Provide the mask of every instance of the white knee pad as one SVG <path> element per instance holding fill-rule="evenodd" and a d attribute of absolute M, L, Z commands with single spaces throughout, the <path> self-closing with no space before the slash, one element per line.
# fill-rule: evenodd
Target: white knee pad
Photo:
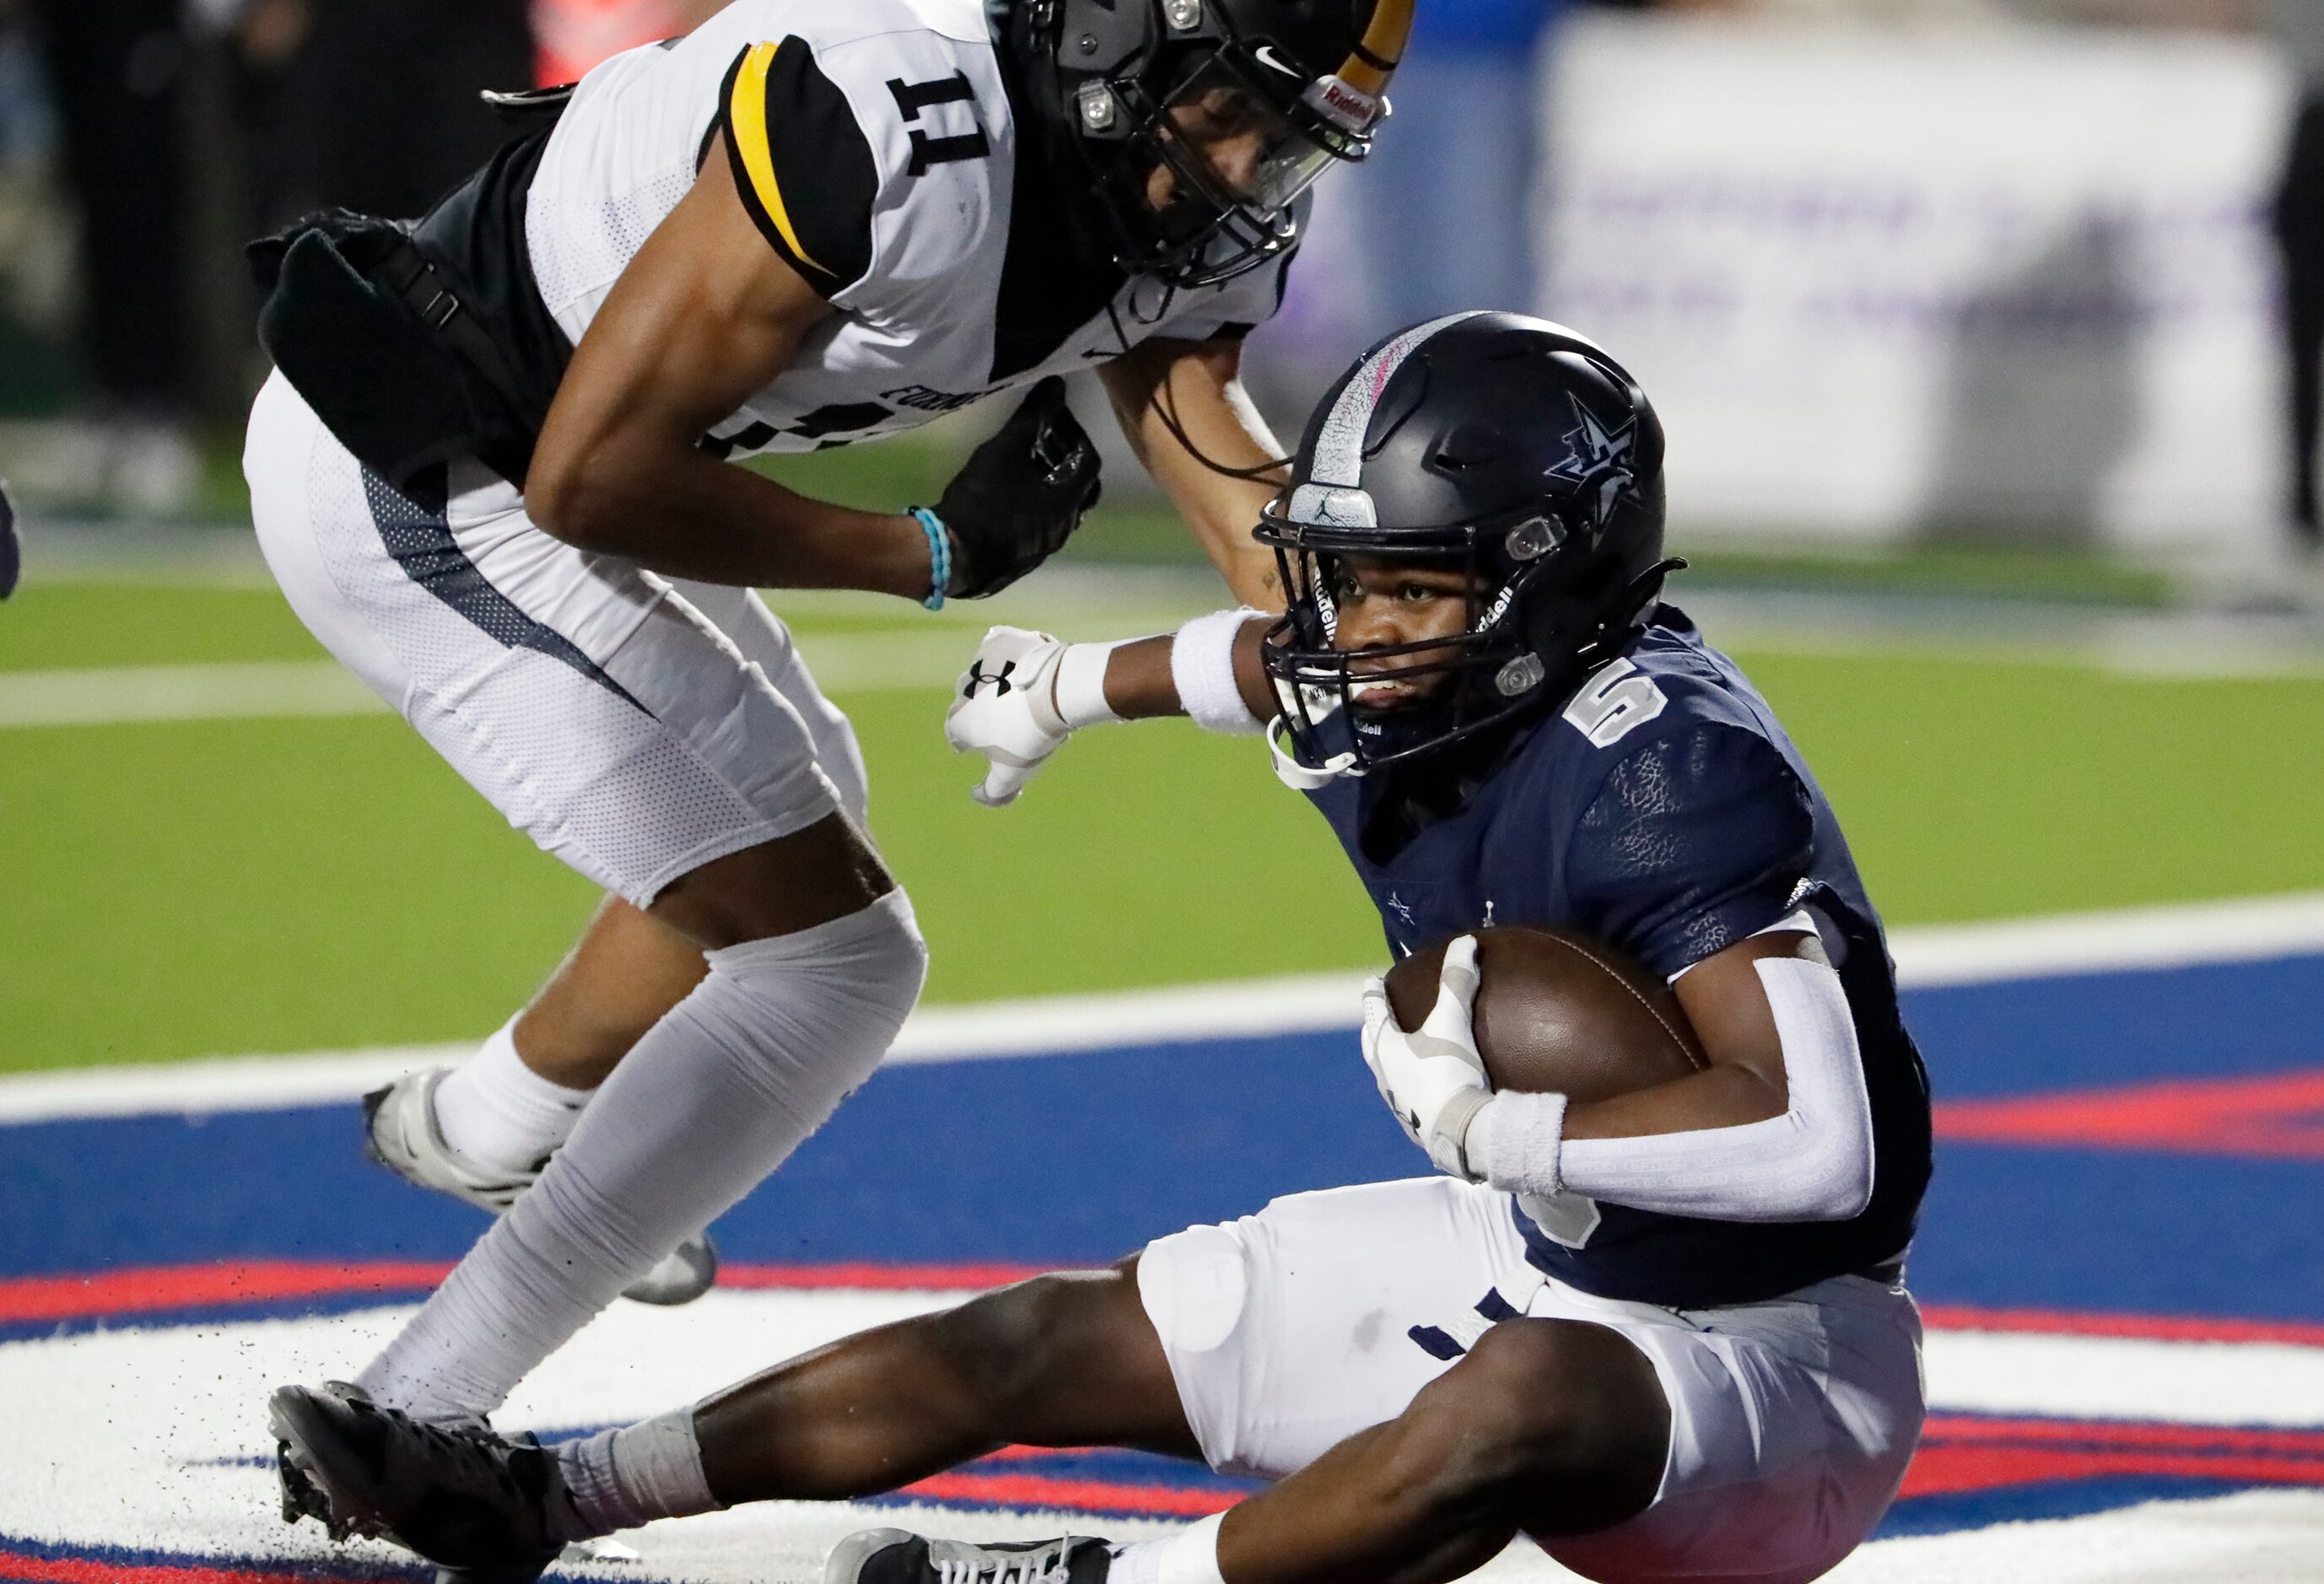
<path fill-rule="evenodd" d="M 1141 1303 L 1161 1344 L 1185 1416 L 1207 1460 L 1215 1468 L 1233 1465 L 1241 1382 L 1240 1349 L 1233 1345 L 1248 1303 L 1250 1281 L 1244 1241 L 1232 1226 L 1201 1225 L 1154 1240 L 1140 1255 L 1137 1275 Z"/>
<path fill-rule="evenodd" d="M 803 1111 L 828 1094 L 811 1127 L 872 1073 L 919 997 L 929 959 L 908 898 L 899 887 L 855 914 L 795 934 L 753 941 L 706 953 L 710 976 L 679 1008 L 734 1058 L 739 1072 L 761 1087 L 771 1103 Z"/>

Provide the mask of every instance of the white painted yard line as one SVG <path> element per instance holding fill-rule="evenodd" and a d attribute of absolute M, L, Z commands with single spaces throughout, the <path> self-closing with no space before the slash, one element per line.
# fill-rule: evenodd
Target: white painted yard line
<path fill-rule="evenodd" d="M 461 1061 L 476 1051 L 479 1040 L 437 1045 L 419 1044 L 332 1052 L 215 1058 L 180 1063 L 112 1066 L 15 1074 L 0 1079 L 0 1124 L 78 1119 L 278 1110 L 348 1101 L 414 1069 Z"/>
<path fill-rule="evenodd" d="M 921 1008 L 912 1017 L 886 1060 L 902 1064 L 1095 1050 L 1171 1040 L 1201 1040 L 1354 1027 L 1360 974 L 1347 973 Z M 37 1073 L 0 1077 L 0 1124 L 90 1118 L 289 1109 L 351 1101 L 410 1070 L 463 1060 L 477 1047 L 473 1041 L 266 1056 L 256 1055 Z"/>
<path fill-rule="evenodd" d="M 134 1543 L 199 1556 L 245 1559 L 387 1558 L 383 1550 L 332 1551 L 318 1527 L 278 1523 L 261 1404 L 276 1384 L 339 1376 L 386 1341 L 414 1311 L 401 1303 L 337 1314 L 106 1330 L 0 1343 L 0 1400 L 42 1433 L 0 1448 L 0 1533 L 72 1545 Z M 2255 1584 L 2313 1580 L 2324 1532 L 2324 1492 L 2260 1492 L 1873 1544 L 1833 1576 L 1886 1584 L 2030 1579 L 2089 1584 L 2164 1584 L 2217 1579 Z M 959 1293 L 777 1289 L 715 1292 L 680 1312 L 618 1304 L 594 1321 L 522 1383 L 503 1412 L 511 1427 L 562 1428 L 619 1423 L 661 1412 L 834 1338 L 958 1302 Z M 2123 1343 L 2115 1340 L 1942 1333 L 1932 1335 L 1926 1365 L 1932 1406 L 2081 1419 L 2223 1424 L 2311 1424 L 2269 1403 L 2301 1392 L 2324 1366 L 2324 1350 L 2236 1344 Z M 632 1578 L 723 1581 L 812 1579 L 824 1551 L 844 1532 L 875 1523 L 926 1524 L 892 1510 L 770 1502 L 625 1534 L 645 1560 Z M 1085 1516 L 1049 1522 L 1016 1513 L 953 1510 L 932 1526 L 973 1540 L 1090 1528 Z M 1534 1584 L 1569 1578 L 1528 1550 L 1505 1557 L 1493 1579 Z M 1158 1522 L 1107 1520 L 1095 1532 L 1127 1540 L 1167 1532 Z"/>
<path fill-rule="evenodd" d="M 387 706 L 336 661 L 314 660 L 8 672 L 0 672 L 0 728 L 49 727 L 250 718 L 335 716 L 379 713 Z"/>
<path fill-rule="evenodd" d="M 2305 1489 L 2254 1489 L 2207 1499 L 2159 1501 L 2076 1517 L 2007 1522 L 1966 1531 L 1872 1541 L 1825 1576 L 1832 1584 L 2187 1584 L 2198 1580 L 2255 1584 L 2316 1584 L 2324 1551 L 2324 1493 Z"/>
<path fill-rule="evenodd" d="M 335 660 L 314 660 L 0 672 L 0 729 L 82 726 L 208 720 L 328 717 L 384 714 L 387 705 Z M 962 630 L 913 633 L 836 635 L 804 644 L 819 685 L 831 693 L 941 686 L 950 682 L 973 651 L 976 635 Z"/>
<path fill-rule="evenodd" d="M 2118 972 L 2269 959 L 2324 951 L 2324 893 L 2310 892 L 2189 904 L 2174 904 L 1993 922 L 1900 929 L 1891 935 L 1902 984 L 1917 988 L 2089 972 Z"/>
<path fill-rule="evenodd" d="M 1936 1410 L 2088 1419 L 2305 1428 L 2324 1426 L 2324 1348 L 2276 1343 L 2192 1341 L 1932 1329 L 1925 1339 L 1925 1357 L 1930 1407 Z"/>
<path fill-rule="evenodd" d="M 1209 1040 L 1356 1027 L 1360 971 L 921 1008 L 908 1022 L 887 1060 L 900 1064 L 1090 1051 L 1170 1041 Z M 2324 952 L 2324 895 L 2302 895 L 1896 931 L 1893 943 L 1906 987 L 1929 987 L 2273 958 Z M 414 1068 L 464 1059 L 475 1044 L 460 1042 L 40 1073 L 0 1077 L 0 1124 L 83 1118 L 279 1109 L 348 1101 Z"/>
<path fill-rule="evenodd" d="M 1765 596 L 1713 591 L 1688 603 L 1727 648 L 1763 653 L 1827 655 L 1927 652 L 1971 662 L 2088 667 L 2125 677 L 2153 681 L 2324 677 L 2324 649 L 2313 622 L 2218 617 L 2201 612 L 2091 616 L 2075 621 L 2064 636 L 2032 640 L 1958 628 L 1896 626 L 1894 611 L 1861 610 L 1830 596 Z M 1200 574 L 1060 572 L 1028 593 L 1014 588 L 985 610 L 885 631 L 806 634 L 800 643 L 821 685 L 833 694 L 940 686 L 957 675 L 990 619 L 1043 627 L 1075 640 L 1167 631 L 1210 603 L 1210 585 Z M 384 706 L 331 661 L 319 660 L 0 672 L 0 729 L 206 719 L 292 718 L 376 713 Z M 893 615 L 894 603 L 881 596 L 790 592 L 771 603 L 805 619 Z"/>
<path fill-rule="evenodd" d="M 313 660 L 0 671 L 0 730 L 213 720 L 361 715 L 385 713 L 386 705 L 335 660 Z M 973 653 L 982 629 L 960 623 L 918 631 L 807 636 L 800 643 L 820 686 L 834 695 L 948 686 Z M 1134 627 L 1160 631 L 1171 623 L 1158 617 Z M 1067 622 L 1068 637 L 1080 631 Z"/>

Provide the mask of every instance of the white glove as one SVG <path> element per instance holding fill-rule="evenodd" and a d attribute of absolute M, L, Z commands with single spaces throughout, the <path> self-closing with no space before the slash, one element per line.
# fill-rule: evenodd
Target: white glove
<path fill-rule="evenodd" d="M 1408 1035 L 1401 1030 L 1390 1008 L 1384 979 L 1374 975 L 1364 986 L 1362 1050 L 1385 1102 L 1440 1170 L 1471 1182 L 1482 1180 L 1469 1161 L 1465 1143 L 1471 1123 L 1494 1096 L 1472 1034 L 1471 1009 L 1479 981 L 1476 937 L 1467 935 L 1452 941 L 1444 951 L 1437 1002 L 1419 1030 Z"/>
<path fill-rule="evenodd" d="M 1080 726 L 1118 719 L 1104 701 L 1102 682 L 1113 644 L 1065 644 L 1047 633 L 997 625 L 988 631 L 968 669 L 960 676 L 944 723 L 946 739 L 956 752 L 976 751 L 986 755 L 990 769 L 971 797 L 989 807 L 1011 803 L 1037 769 Z"/>

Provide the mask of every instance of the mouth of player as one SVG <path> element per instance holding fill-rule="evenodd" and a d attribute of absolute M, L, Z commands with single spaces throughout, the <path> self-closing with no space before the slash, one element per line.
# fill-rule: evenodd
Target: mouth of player
<path fill-rule="evenodd" d="M 1351 708 L 1369 713 L 1388 713 L 1411 708 L 1425 703 L 1441 690 L 1446 680 L 1446 673 L 1433 667 L 1415 667 L 1408 658 L 1383 659 L 1369 662 L 1360 659 L 1350 664 L 1347 696 Z"/>

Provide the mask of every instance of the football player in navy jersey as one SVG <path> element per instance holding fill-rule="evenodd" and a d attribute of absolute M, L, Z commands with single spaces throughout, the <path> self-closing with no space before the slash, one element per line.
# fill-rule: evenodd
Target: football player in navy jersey
<path fill-rule="evenodd" d="M 1807 1580 L 1833 1566 L 1874 1528 L 1897 1490 L 1923 1422 L 1918 1320 L 1902 1267 L 1930 1165 L 1928 1099 L 1875 916 L 1828 804 L 1766 704 L 1675 608 L 1663 603 L 1662 431 L 1642 392 L 1602 350 L 1563 328 L 1513 315 L 1472 312 L 1416 327 L 1368 353 L 1318 411 L 1259 536 L 1279 554 L 1289 613 L 1219 612 L 1163 638 L 1087 646 L 996 628 L 963 681 L 948 734 L 991 760 L 984 799 L 1005 802 L 1076 725 L 1180 712 L 1219 730 L 1274 731 L 1278 768 L 1332 822 L 1400 952 L 1450 935 L 1436 1005 L 1418 1031 L 1402 1032 L 1376 979 L 1364 994 L 1363 1050 L 1387 1101 L 1442 1174 L 1289 1196 L 1241 1220 L 1165 1236 L 1109 1272 L 1050 1275 L 824 1348 L 686 1409 L 549 1451 L 313 1393 L 276 1399 L 340 1520 L 374 1526 L 449 1564 L 537 1565 L 564 1539 L 745 1500 L 850 1497 L 890 1489 L 1006 1444 L 1132 1446 L 1277 1479 L 1269 1489 L 1169 1539 L 1119 1547 L 1084 1536 L 991 1548 L 880 1529 L 842 1543 L 825 1584 L 1439 1584 L 1480 1565 L 1518 1533 L 1596 1580 Z M 1688 1076 L 1600 1102 L 1491 1091 L 1471 1030 L 1478 926 L 1547 926 L 1596 935 L 1670 978 L 1708 1061 Z"/>

